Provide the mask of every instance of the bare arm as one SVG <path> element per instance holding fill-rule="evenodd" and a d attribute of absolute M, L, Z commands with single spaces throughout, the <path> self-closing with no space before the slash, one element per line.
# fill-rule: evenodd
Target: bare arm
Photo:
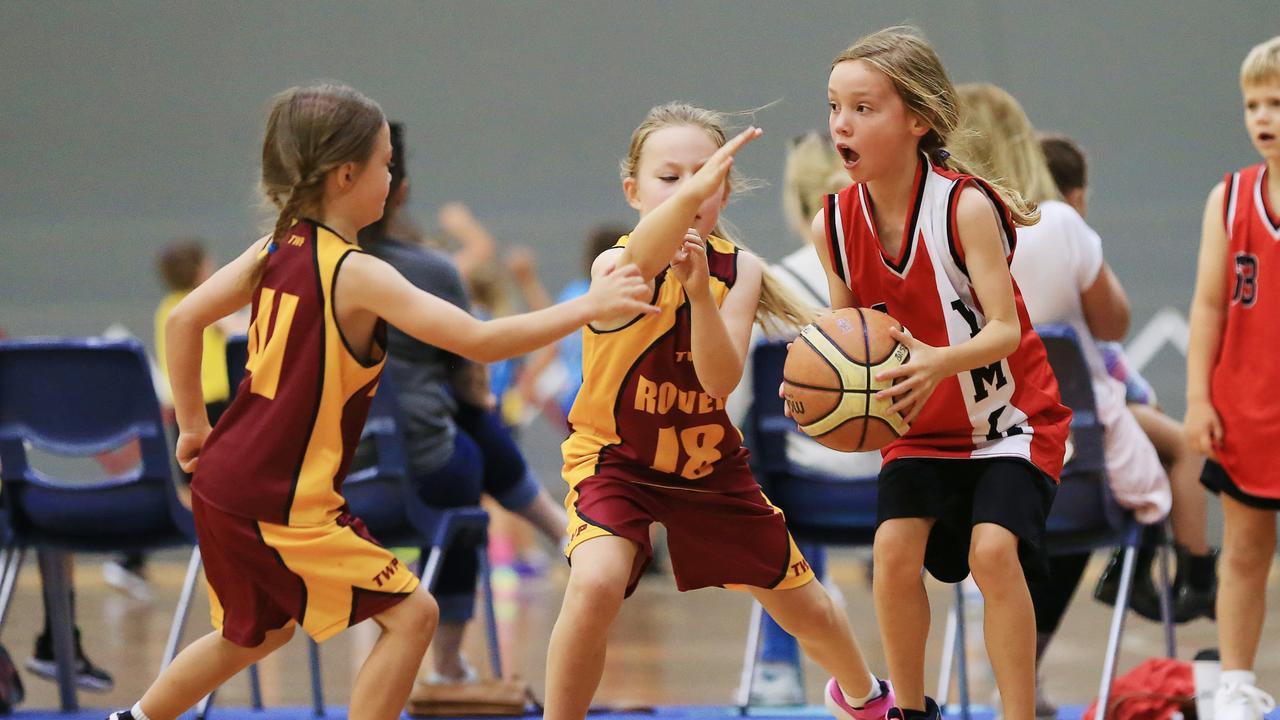
<path fill-rule="evenodd" d="M 763 268 L 761 261 L 749 253 L 739 252 L 736 282 L 719 306 L 717 306 L 707 283 L 695 283 L 692 292 L 686 284 L 691 309 L 691 349 L 696 375 L 706 392 L 716 398 L 727 398 L 741 380 L 751 335 L 751 330 L 760 296 Z M 703 252 L 701 262 L 705 270 L 705 251 L 700 241 L 689 245 L 691 252 Z"/>
<path fill-rule="evenodd" d="M 956 345 L 934 348 L 895 328 L 891 334 L 910 349 L 911 355 L 906 364 L 879 375 L 883 379 L 903 378 L 903 382 L 879 393 L 884 397 L 896 398 L 889 412 L 903 412 L 909 422 L 913 421 L 941 380 L 967 370 L 992 364 L 1012 354 L 1020 344 L 1022 330 L 1016 311 L 1011 278 L 1000 238 L 1000 230 L 991 203 L 979 189 L 968 187 L 961 192 L 957 209 L 957 226 L 968 272 L 976 298 L 984 311 L 987 323 L 972 338 Z"/>
<path fill-rule="evenodd" d="M 825 210 L 819 210 L 812 221 L 810 239 L 826 273 L 831 300 L 831 308 L 836 309 L 854 307 L 860 307 L 861 304 L 856 295 L 849 287 L 832 269 L 827 244 L 825 221 Z"/>
<path fill-rule="evenodd" d="M 1085 320 L 1091 334 L 1098 340 L 1111 341 L 1122 341 L 1128 331 L 1130 323 L 1130 305 L 1123 287 L 1105 260 L 1094 281 L 1081 295 L 1082 308 Z"/>
<path fill-rule="evenodd" d="M 554 341 L 604 313 L 626 312 L 633 315 L 658 311 L 640 299 L 648 297 L 648 290 L 634 269 L 622 269 L 606 273 L 594 280 L 588 294 L 542 310 L 482 322 L 448 302 L 413 286 L 388 264 L 369 255 L 361 253 L 351 255 L 339 277 L 340 293 L 352 307 L 378 315 L 410 336 L 467 358 L 481 362 L 491 362 L 523 354 Z"/>
<path fill-rule="evenodd" d="M 179 427 L 178 460 L 184 471 L 195 469 L 196 458 L 210 430 L 210 425 L 203 399 L 201 368 L 204 328 L 252 302 L 253 288 L 246 281 L 259 261 L 258 256 L 267 243 L 267 237 L 255 243 L 184 297 L 169 314 L 165 322 L 166 347 L 165 351 L 176 421 Z"/>
<path fill-rule="evenodd" d="M 1222 426 L 1210 398 L 1210 377 L 1214 361 L 1220 347 L 1227 306 L 1226 272 L 1229 241 L 1223 221 L 1225 193 L 1225 183 L 1219 183 L 1209 194 L 1202 222 L 1202 237 L 1197 266 L 1197 279 L 1189 319 L 1190 332 L 1187 361 L 1187 407 L 1184 429 L 1196 450 L 1213 457 L 1213 448 L 1222 440 Z"/>

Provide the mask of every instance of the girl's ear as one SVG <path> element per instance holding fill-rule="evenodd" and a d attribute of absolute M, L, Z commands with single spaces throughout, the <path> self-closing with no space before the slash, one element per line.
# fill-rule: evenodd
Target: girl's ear
<path fill-rule="evenodd" d="M 637 193 L 637 184 L 634 177 L 625 177 L 622 182 L 624 194 L 628 203 L 633 209 L 640 210 L 640 202 Z"/>
<path fill-rule="evenodd" d="M 910 121 L 910 131 L 912 135 L 918 138 L 922 137 L 933 129 L 921 116 L 914 112 L 909 113 Z"/>
<path fill-rule="evenodd" d="M 334 179 L 338 190 L 345 191 L 349 189 L 355 182 L 359 169 L 359 165 L 354 162 L 346 162 L 331 170 L 331 175 Z"/>

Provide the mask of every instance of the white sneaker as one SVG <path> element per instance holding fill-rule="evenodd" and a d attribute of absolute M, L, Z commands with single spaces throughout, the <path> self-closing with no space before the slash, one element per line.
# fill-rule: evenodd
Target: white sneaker
<path fill-rule="evenodd" d="M 751 706 L 774 707 L 796 706 L 803 705 L 805 701 L 800 668 L 792 663 L 772 661 L 761 662 L 756 666 L 751 693 L 748 701 Z"/>
<path fill-rule="evenodd" d="M 102 565 L 102 571 L 104 580 L 109 586 L 126 595 L 140 602 L 151 602 L 152 596 L 148 581 L 138 574 L 128 569 L 115 560 L 107 560 Z"/>
<path fill-rule="evenodd" d="M 1276 702 L 1272 696 L 1250 683 L 1233 682 L 1220 685 L 1214 697 L 1214 720 L 1262 720 L 1265 715 L 1276 708 Z"/>

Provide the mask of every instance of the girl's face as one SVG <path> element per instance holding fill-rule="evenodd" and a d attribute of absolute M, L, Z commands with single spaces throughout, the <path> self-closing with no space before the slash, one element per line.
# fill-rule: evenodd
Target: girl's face
<path fill-rule="evenodd" d="M 1273 163 L 1280 163 L 1280 80 L 1273 80 L 1265 82 L 1251 83 L 1243 86 L 1243 94 L 1246 127 L 1253 145 L 1266 161 Z"/>
<path fill-rule="evenodd" d="M 351 185 L 349 189 L 350 209 L 356 217 L 351 218 L 359 229 L 378 221 L 382 216 L 390 185 L 391 175 L 392 150 L 389 127 L 384 123 L 375 140 L 373 149 L 368 160 L 355 168 Z"/>
<path fill-rule="evenodd" d="M 879 178 L 914 155 L 920 139 L 930 129 L 916 114 L 908 109 L 889 78 L 865 60 L 839 62 L 832 70 L 829 79 L 829 130 L 832 141 L 843 162 L 845 170 L 855 182 L 864 182 Z"/>
<path fill-rule="evenodd" d="M 628 202 L 643 217 L 673 194 L 679 186 L 701 168 L 719 147 L 708 132 L 696 126 L 681 125 L 666 127 L 653 131 L 644 142 L 634 176 L 623 179 L 623 186 Z M 692 224 L 702 238 L 710 235 L 717 224 L 719 215 L 728 201 L 730 189 L 727 182 L 721 192 L 715 193 L 702 203 Z"/>

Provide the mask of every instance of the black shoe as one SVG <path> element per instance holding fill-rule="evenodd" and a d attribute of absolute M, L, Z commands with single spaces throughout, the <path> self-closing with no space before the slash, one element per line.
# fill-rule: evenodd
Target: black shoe
<path fill-rule="evenodd" d="M 75 644 L 76 656 L 74 665 L 76 684 L 79 688 L 95 692 L 106 692 L 113 689 L 114 681 L 111 675 L 91 662 L 84 653 L 80 643 L 80 636 L 78 628 L 75 632 Z M 33 655 L 27 659 L 25 666 L 27 670 L 38 676 L 54 682 L 57 682 L 57 665 L 53 652 L 51 639 L 43 634 L 37 639 Z"/>
<path fill-rule="evenodd" d="M 1151 579 L 1148 566 L 1148 572 L 1136 572 L 1134 577 L 1129 606 L 1138 615 L 1152 621 L 1161 622 L 1162 618 L 1160 592 Z"/>
<path fill-rule="evenodd" d="M 886 720 L 942 720 L 942 715 L 939 707 L 933 699 L 927 696 L 925 698 L 925 708 L 924 712 L 905 710 L 899 707 L 894 707 L 889 710 L 886 715 Z"/>
<path fill-rule="evenodd" d="M 1178 567 L 1173 604 L 1173 613 L 1176 622 L 1180 624 L 1202 617 L 1216 620 L 1216 606 L 1217 586 L 1216 565 L 1219 551 L 1211 549 L 1207 556 L 1194 556 L 1180 546 L 1177 548 L 1178 558 Z"/>
<path fill-rule="evenodd" d="M 1151 570 L 1154 559 L 1154 548 L 1139 547 L 1136 554 L 1129 607 L 1142 617 L 1158 622 L 1161 620 L 1160 595 L 1151 578 Z M 1124 548 L 1115 550 L 1094 590 L 1094 597 L 1101 602 L 1114 607 L 1118 595 L 1123 566 Z"/>

